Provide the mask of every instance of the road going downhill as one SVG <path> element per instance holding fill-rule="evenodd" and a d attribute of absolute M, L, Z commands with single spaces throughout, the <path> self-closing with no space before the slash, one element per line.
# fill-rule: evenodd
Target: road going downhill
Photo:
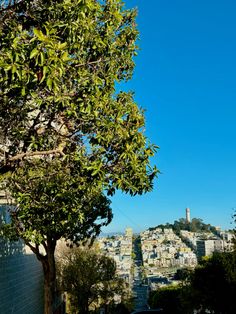
<path fill-rule="evenodd" d="M 143 264 L 141 246 L 141 241 L 140 236 L 138 236 L 134 239 L 133 250 L 135 255 L 134 262 L 134 275 L 133 286 L 134 304 L 134 308 L 135 310 L 139 310 L 148 309 L 148 286 L 144 283 L 143 268 Z"/>

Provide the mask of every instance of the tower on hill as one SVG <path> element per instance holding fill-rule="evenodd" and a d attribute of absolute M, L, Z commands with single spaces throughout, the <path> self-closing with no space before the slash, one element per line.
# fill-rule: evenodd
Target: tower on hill
<path fill-rule="evenodd" d="M 190 223 L 190 209 L 188 208 L 186 208 L 186 222 L 189 223 Z"/>

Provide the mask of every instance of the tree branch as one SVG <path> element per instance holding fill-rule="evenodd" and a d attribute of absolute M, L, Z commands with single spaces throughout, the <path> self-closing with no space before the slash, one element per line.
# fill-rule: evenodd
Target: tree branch
<path fill-rule="evenodd" d="M 40 156 L 54 154 L 59 154 L 63 156 L 65 155 L 62 151 L 61 149 L 53 149 L 55 150 L 42 151 L 28 152 L 19 154 L 15 156 L 8 158 L 8 162 L 9 160 L 10 162 L 25 158 L 25 157 Z"/>
<path fill-rule="evenodd" d="M 0 13 L 4 13 L 3 12 L 8 10 L 12 10 L 16 9 L 16 7 L 24 2 L 24 0 L 20 0 L 19 2 L 15 1 L 14 1 L 12 5 L 11 2 L 9 3 L 8 4 L 4 9 L 4 7 L 2 8 L 1 6 Z"/>
<path fill-rule="evenodd" d="M 24 240 L 26 245 L 29 246 L 29 247 L 36 256 L 37 257 L 39 261 L 41 261 L 45 259 L 45 255 L 42 255 L 39 250 L 39 245 L 37 244 L 36 243 L 34 247 L 30 242 L 29 242 L 25 240 Z"/>
<path fill-rule="evenodd" d="M 88 65 L 96 64 L 97 63 L 109 61 L 109 59 L 102 60 L 104 59 L 101 58 L 95 61 L 88 62 L 74 65 L 74 67 L 80 67 Z"/>

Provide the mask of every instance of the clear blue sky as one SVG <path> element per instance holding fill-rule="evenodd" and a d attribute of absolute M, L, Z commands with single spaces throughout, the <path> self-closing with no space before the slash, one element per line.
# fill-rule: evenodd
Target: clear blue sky
<path fill-rule="evenodd" d="M 132 197 L 119 193 L 111 200 L 114 216 L 113 222 L 103 230 L 106 232 L 123 231 L 128 225 L 137 231 L 166 222 L 171 222 L 184 216 L 186 207 L 191 208 L 191 217 L 203 218 L 204 222 L 225 228 L 233 228 L 232 220 L 233 209 L 236 205 L 236 17 L 236 0 L 125 0 L 127 7 L 137 7 L 139 12 L 137 20 L 140 37 L 139 45 L 141 49 L 136 60 L 136 68 L 133 79 L 124 87 L 135 92 L 135 99 L 140 106 L 146 109 L 146 135 L 161 148 L 153 161 L 162 173 L 156 181 L 153 192 L 142 196 Z"/>

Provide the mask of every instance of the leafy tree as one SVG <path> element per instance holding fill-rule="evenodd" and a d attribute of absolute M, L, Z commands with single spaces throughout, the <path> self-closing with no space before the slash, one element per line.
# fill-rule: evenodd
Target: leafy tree
<path fill-rule="evenodd" d="M 99 305 L 103 305 L 107 306 L 112 300 L 115 294 L 121 294 L 125 291 L 123 282 L 116 274 L 116 265 L 114 260 L 100 254 L 93 249 L 88 250 L 80 248 L 76 248 L 69 251 L 60 258 L 59 259 L 59 278 L 62 289 L 68 293 L 70 298 L 71 310 L 74 314 L 78 311 L 84 314 L 89 313 L 89 307 Z"/>
<path fill-rule="evenodd" d="M 183 307 L 181 301 L 181 293 L 183 288 L 181 287 L 176 287 L 171 286 L 167 287 L 161 288 L 156 291 L 151 291 L 149 297 L 149 303 L 150 307 L 154 309 L 157 308 L 162 308 L 165 314 L 171 314 L 175 313 L 178 314 L 183 314 L 187 313 Z"/>
<path fill-rule="evenodd" d="M 235 252 L 215 253 L 212 257 L 202 260 L 193 272 L 180 271 L 177 275 L 181 275 L 182 279 L 182 284 L 177 287 L 170 287 L 162 288 L 157 291 L 150 292 L 150 303 L 151 307 L 161 307 L 164 309 L 164 313 L 179 313 L 186 314 L 195 312 L 200 313 L 233 314 L 236 310 L 234 299 L 236 290 L 236 256 Z"/>
<path fill-rule="evenodd" d="M 48 313 L 54 302 L 56 295 L 56 290 L 55 282 L 56 274 L 54 253 L 56 248 L 57 241 L 62 238 L 78 243 L 83 240 L 90 238 L 91 240 L 99 233 L 102 226 L 106 225 L 111 221 L 112 215 L 110 207 L 110 202 L 102 192 L 100 184 L 95 185 L 96 181 L 92 181 L 90 176 L 80 172 L 79 163 L 83 161 L 70 160 L 58 161 L 57 159 L 53 160 L 49 163 L 40 159 L 34 162 L 34 169 L 32 164 L 23 166 L 9 178 L 9 187 L 17 205 L 11 208 L 12 223 L 4 226 L 6 230 L 11 236 L 20 237 L 29 246 L 43 266 L 44 276 L 45 312 Z"/>
<path fill-rule="evenodd" d="M 186 283 L 189 282 L 191 275 L 193 270 L 189 268 L 179 268 L 181 269 L 177 269 L 175 276 L 176 281 L 177 280 L 180 280 Z"/>
<path fill-rule="evenodd" d="M 195 309 L 197 309 L 203 313 L 208 310 L 212 313 L 219 313 L 231 314 L 235 313 L 236 309 L 234 299 L 236 291 L 236 257 L 235 252 L 225 253 L 216 253 L 210 258 L 202 261 L 200 265 L 196 268 L 191 279 L 192 301 L 195 305 Z"/>
<path fill-rule="evenodd" d="M 131 313 L 129 308 L 132 307 L 132 304 L 128 304 L 128 307 L 127 305 L 123 303 L 119 303 L 119 304 L 112 306 L 114 307 L 110 309 L 113 310 L 109 313 L 116 314 L 129 314 Z"/>
<path fill-rule="evenodd" d="M 205 224 L 202 219 L 198 218 L 193 218 L 190 223 L 185 220 L 187 219 L 181 218 L 177 221 L 173 221 L 175 222 L 173 224 L 167 223 L 165 225 L 161 224 L 154 228 L 150 228 L 150 230 L 152 230 L 156 228 L 163 228 L 161 229 L 168 228 L 172 228 L 178 235 L 180 234 L 180 230 L 185 230 L 193 232 L 200 232 L 202 231 L 207 232 L 211 232 L 215 234 L 216 234 L 216 229 L 215 227 L 210 225 L 211 224 Z"/>
<path fill-rule="evenodd" d="M 55 264 L 54 253 L 57 241 L 62 237 L 76 242 L 99 233 L 101 226 L 111 221 L 111 214 L 106 194 L 113 195 L 117 188 L 132 195 L 150 191 L 157 171 L 155 167 L 150 166 L 150 157 L 154 154 L 155 146 L 148 144 L 144 132 L 144 115 L 135 102 L 132 93 L 116 92 L 115 84 L 131 78 L 134 65 L 133 57 L 136 53 L 136 41 L 138 34 L 135 23 L 136 10 L 125 10 L 120 0 L 57 0 L 13 0 L 1 1 L 0 12 L 0 180 L 6 184 L 17 206 L 12 207 L 12 223 L 7 232 L 22 238 L 42 263 L 45 277 L 45 313 L 52 313 L 52 305 L 55 292 Z"/>

